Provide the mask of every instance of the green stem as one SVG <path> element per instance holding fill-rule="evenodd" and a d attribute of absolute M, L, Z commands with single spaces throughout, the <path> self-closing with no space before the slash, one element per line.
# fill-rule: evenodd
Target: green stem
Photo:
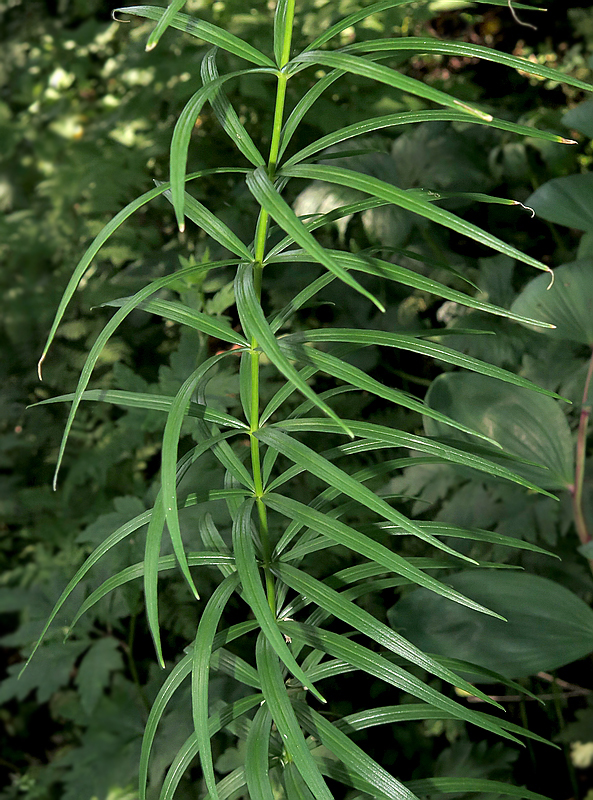
<path fill-rule="evenodd" d="M 262 477 L 259 441 L 255 435 L 260 426 L 259 401 L 259 353 L 257 339 L 253 336 L 250 343 L 251 376 L 250 433 L 251 458 L 257 504 L 267 597 L 272 611 L 276 614 L 276 604 L 274 580 L 270 570 L 271 548 L 266 508 L 262 500 L 264 489 Z M 270 179 L 274 178 L 278 160 L 288 76 L 280 71 L 277 75 L 277 88 L 272 133 L 267 169 Z M 261 208 L 255 234 L 254 277 L 255 289 L 258 299 L 261 301 L 262 276 L 269 215 L 265 210 Z M 284 67 L 289 60 L 294 16 L 294 0 L 289 1 L 285 19 L 284 42 L 280 68 Z"/>

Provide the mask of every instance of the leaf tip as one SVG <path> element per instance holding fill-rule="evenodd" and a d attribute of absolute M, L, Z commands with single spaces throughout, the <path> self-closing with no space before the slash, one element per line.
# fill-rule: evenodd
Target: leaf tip
<path fill-rule="evenodd" d="M 546 288 L 547 291 L 551 289 L 554 284 L 555 277 L 554 274 L 553 270 L 552 270 L 548 267 L 546 271 L 549 272 L 550 276 L 550 282 Z M 557 326 L 553 326 L 554 328 Z"/>
<path fill-rule="evenodd" d="M 145 47 L 145 52 L 149 52 L 153 50 L 156 46 L 157 45 L 157 41 L 148 41 Z"/>
<path fill-rule="evenodd" d="M 180 233 L 184 233 L 185 231 L 185 222 L 180 222 L 179 225 L 179 231 Z"/>
<path fill-rule="evenodd" d="M 42 373 L 42 369 L 43 365 L 46 355 L 45 351 L 40 358 L 37 365 L 37 369 L 38 377 L 41 382 L 43 381 Z"/>
<path fill-rule="evenodd" d="M 575 140 L 562 137 L 559 137 L 559 142 L 565 144 L 574 145 L 572 144 L 577 144 L 579 143 Z"/>

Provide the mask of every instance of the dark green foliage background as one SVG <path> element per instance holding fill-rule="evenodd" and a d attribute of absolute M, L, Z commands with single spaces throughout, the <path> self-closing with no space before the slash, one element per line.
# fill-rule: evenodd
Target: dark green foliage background
<path fill-rule="evenodd" d="M 65 284 L 88 242 L 123 205 L 167 175 L 167 150 L 175 120 L 190 93 L 199 85 L 199 65 L 206 49 L 170 31 L 154 53 L 143 52 L 149 24 L 111 22 L 108 2 L 75 0 L 43 3 L 0 0 L 0 212 L 0 659 L 0 800 L 121 800 L 133 797 L 141 737 L 147 710 L 164 678 L 154 662 L 138 586 L 119 589 L 82 619 L 66 645 L 61 642 L 77 602 L 68 605 L 22 680 L 16 677 L 57 596 L 89 551 L 116 527 L 148 507 L 156 495 L 162 420 L 156 413 L 84 403 L 73 430 L 57 493 L 51 492 L 51 477 L 65 416 L 62 405 L 25 410 L 26 405 L 73 389 L 86 353 L 110 311 L 99 306 L 187 263 L 220 257 L 216 245 L 195 229 L 178 235 L 170 206 L 162 199 L 144 208 L 103 248 L 88 280 L 76 295 L 38 382 L 35 365 Z M 407 188 L 429 185 L 441 191 L 480 191 L 522 200 L 547 179 L 587 171 L 593 157 L 587 138 L 571 149 L 474 126 L 427 123 L 356 143 L 370 153 L 349 157 L 351 165 Z M 569 506 L 492 480 L 471 478 L 446 465 L 415 467 L 374 487 L 405 496 L 410 516 L 486 528 L 526 539 L 561 554 L 563 561 L 473 543 L 470 554 L 478 559 L 508 560 L 562 583 L 590 604 L 593 584 L 586 562 L 578 555 Z M 587 362 L 586 350 L 438 301 L 426 293 L 390 289 L 381 319 L 361 296 L 332 285 L 322 303 L 303 310 L 292 328 L 327 324 L 407 330 L 446 324 L 497 331 L 494 337 L 449 337 L 460 350 L 521 373 L 579 403 Z M 586 770 L 571 771 L 569 759 L 536 749 L 521 754 L 499 742 L 478 739 L 462 723 L 423 723 L 360 739 L 379 761 L 408 779 L 430 774 L 512 779 L 559 798 L 585 797 L 593 785 Z M 554 4 L 536 32 L 517 26 L 505 8 L 480 7 L 452 12 L 437 3 L 383 12 L 373 23 L 383 32 L 409 30 L 455 37 L 542 58 L 559 52 L 561 69 L 586 78 L 593 44 L 593 12 Z M 332 228 L 332 243 L 357 250 L 369 246 L 408 247 L 427 260 L 405 263 L 458 289 L 468 289 L 461 276 L 474 281 L 478 297 L 508 307 L 532 273 L 476 245 L 396 211 L 380 211 Z M 104 350 L 91 385 L 174 395 L 191 369 L 218 350 L 220 343 L 135 311 Z M 579 93 L 464 60 L 436 57 L 412 61 L 411 73 L 468 101 L 486 102 L 502 117 L 567 134 L 560 120 L 567 107 L 583 99 Z M 576 257 L 580 234 L 505 206 L 451 205 L 456 212 L 553 266 Z M 407 109 L 413 101 L 350 77 L 307 118 L 294 144 L 300 147 L 333 129 L 371 115 Z M 510 703 L 512 718 L 564 743 L 593 740 L 593 709 L 581 695 L 543 708 Z M 421 397 L 444 365 L 378 348 L 358 352 L 352 362 L 367 373 Z M 163 578 L 161 617 L 165 655 L 170 667 L 196 628 L 195 606 L 181 577 Z M 186 7 L 269 51 L 267 4 L 237 0 L 211 4 L 193 0 Z M 255 206 L 241 180 L 201 182 L 199 198 L 240 235 Z M 161 726 L 149 778 L 153 793 L 191 727 L 187 698 L 177 694 Z M 270 126 L 270 100 L 259 79 L 244 77 L 229 95 L 256 141 L 266 140 Z M 235 322 L 231 276 L 218 276 L 173 287 L 186 302 Z M 343 396 L 335 410 L 418 433 L 421 417 L 359 394 Z M 194 134 L 190 170 L 238 160 L 206 109 Z M 380 683 L 361 686 L 356 678 L 344 682 L 332 710 L 341 714 L 398 699 Z M 74 601 L 79 601 L 109 575 L 142 558 L 141 542 L 131 538 L 96 567 L 78 588 Z M 295 37 L 303 43 L 331 20 L 351 12 L 357 4 L 344 0 L 321 7 L 302 3 Z M 301 274 L 279 267 L 265 277 L 267 311 L 281 308 L 309 278 L 306 265 Z M 209 385 L 209 404 L 234 414 L 240 409 L 236 376 L 222 369 Z M 222 736 L 217 741 L 216 766 L 221 776 L 235 767 L 241 755 Z M 312 184 L 293 199 L 300 213 L 334 201 Z M 559 671 L 565 679 L 593 689 L 590 659 Z M 392 589 L 367 603 L 381 620 L 397 598 Z M 322 564 L 324 573 L 349 566 L 349 557 L 335 548 Z M 180 799 L 200 797 L 199 772 L 180 785 Z M 220 467 L 212 460 L 199 476 L 204 488 L 218 484 Z M 213 681 L 220 698 L 231 699 L 235 685 L 222 676 Z M 264 401 L 277 387 L 275 372 L 268 370 L 261 390 Z M 202 571 L 201 594 L 207 598 L 215 578 Z M 545 681 L 534 679 L 528 684 L 537 694 L 551 691 Z M 593 247 L 585 240 L 578 255 L 592 258 Z M 407 544 L 410 556 L 424 554 L 418 542 Z M 191 511 L 182 520 L 191 538 Z M 189 421 L 184 430 L 189 445 L 193 428 Z M 305 565 L 315 575 L 319 558 Z M 573 429 L 578 413 L 567 411 Z"/>

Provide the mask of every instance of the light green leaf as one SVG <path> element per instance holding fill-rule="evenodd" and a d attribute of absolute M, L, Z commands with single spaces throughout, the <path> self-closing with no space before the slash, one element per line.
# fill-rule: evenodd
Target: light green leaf
<path fill-rule="evenodd" d="M 241 334 L 233 330 L 227 322 L 203 312 L 198 311 L 178 302 L 158 299 L 144 302 L 136 306 L 139 310 L 158 315 L 204 333 L 209 336 L 219 340 L 242 346 L 248 346 L 247 342 Z M 129 297 L 115 299 L 101 305 L 104 306 L 122 307 L 128 301 Z"/>
<path fill-rule="evenodd" d="M 296 700 L 293 704 L 294 710 L 301 725 L 312 734 L 336 756 L 348 770 L 352 770 L 359 775 L 372 787 L 390 800 L 417 800 L 416 796 L 399 781 L 394 778 L 372 758 L 353 742 L 340 730 L 303 702 Z"/>
<path fill-rule="evenodd" d="M 265 504 L 292 520 L 297 520 L 303 525 L 309 527 L 333 541 L 344 546 L 381 565 L 388 571 L 404 577 L 438 594 L 462 604 L 468 604 L 472 608 L 487 614 L 493 614 L 490 610 L 470 600 L 434 578 L 425 574 L 406 559 L 391 551 L 384 546 L 345 524 L 290 498 L 272 493 L 265 495 Z"/>
<path fill-rule="evenodd" d="M 282 169 L 281 173 L 285 176 L 305 178 L 324 181 L 355 189 L 384 199 L 396 205 L 455 231 L 535 268 L 550 272 L 550 268 L 541 262 L 525 254 L 492 235 L 446 210 L 437 207 L 417 194 L 400 188 L 372 176 L 339 167 L 324 165 L 302 164 Z"/>
<path fill-rule="evenodd" d="M 186 0 L 172 0 L 160 18 L 157 24 L 150 35 L 146 45 L 146 51 L 151 51 L 158 43 L 162 35 L 171 24 L 173 17 L 182 9 L 185 4 Z"/>
<path fill-rule="evenodd" d="M 341 430 L 348 432 L 347 427 L 343 425 L 340 419 L 331 408 L 321 400 L 303 379 L 282 352 L 266 320 L 257 297 L 253 282 L 253 268 L 249 265 L 240 265 L 237 271 L 235 283 L 235 291 L 238 313 L 245 332 L 256 340 L 263 351 L 274 365 L 290 382 L 297 389 L 306 397 L 331 418 L 335 420 Z"/>
<path fill-rule="evenodd" d="M 543 466 L 540 467 L 519 463 L 513 464 L 513 470 L 528 480 L 547 489 L 569 488 L 574 483 L 574 456 L 571 432 L 566 418 L 557 401 L 520 387 L 501 383 L 485 376 L 458 372 L 442 373 L 431 385 L 426 396 L 426 403 L 434 408 L 492 436 L 502 447 L 503 451 Z M 448 428 L 427 416 L 424 421 L 426 433 L 430 436 L 448 436 Z M 461 441 L 471 442 L 471 437 L 461 434 Z M 496 460 L 494 452 L 491 457 Z"/>
<path fill-rule="evenodd" d="M 307 746 L 285 687 L 284 681 L 279 661 L 270 643 L 262 633 L 258 638 L 256 649 L 257 668 L 261 679 L 263 692 L 269 709 L 289 756 L 296 766 L 316 800 L 333 800 L 332 795 L 323 780 Z"/>
<path fill-rule="evenodd" d="M 556 338 L 578 342 L 593 347 L 593 316 L 591 312 L 593 301 L 593 277 L 590 260 L 582 260 L 563 265 L 554 270 L 554 283 L 548 290 L 548 283 L 540 281 L 541 276 L 531 281 L 516 298 L 511 309 L 521 314 L 536 314 L 543 320 L 554 324 L 556 328 L 539 331 Z"/>
<path fill-rule="evenodd" d="M 370 118 L 353 124 L 321 137 L 292 156 L 284 164 L 284 168 L 299 163 L 329 147 L 354 137 L 367 134 L 388 127 L 431 121 L 445 121 L 485 125 L 517 134 L 560 143 L 569 141 L 559 135 L 522 125 L 496 119 L 489 121 L 483 120 L 471 115 L 461 112 L 438 110 L 424 110 L 403 112 Z"/>
<path fill-rule="evenodd" d="M 332 257 L 331 252 L 318 243 L 277 191 L 272 182 L 263 168 L 259 168 L 247 177 L 247 184 L 254 197 L 282 228 L 318 262 L 349 286 L 359 292 L 377 306 L 383 312 L 385 310 L 379 301 L 344 270 Z"/>
<path fill-rule="evenodd" d="M 578 597 L 562 586 L 548 579 L 522 572 L 491 572 L 486 581 L 475 571 L 450 574 L 447 579 L 453 588 L 487 604 L 507 617 L 507 622 L 499 624 L 499 620 L 474 614 L 420 589 L 408 594 L 388 611 L 388 617 L 391 625 L 412 640 L 423 650 L 472 662 L 511 678 L 527 676 L 543 670 L 550 671 L 583 657 L 593 649 L 593 611 Z"/>
<path fill-rule="evenodd" d="M 106 402 L 127 407 L 155 410 L 168 413 L 174 401 L 174 397 L 136 392 L 130 392 L 118 390 L 87 390 L 82 393 L 81 400 Z M 187 416 L 241 429 L 249 428 L 245 423 L 226 413 L 192 401 L 187 410 Z M 72 393 L 40 401 L 32 406 L 72 401 L 76 395 Z"/>
<path fill-rule="evenodd" d="M 265 164 L 264 159 L 227 98 L 223 91 L 219 89 L 209 101 L 219 122 L 233 142 L 250 162 L 256 167 Z M 205 86 L 219 77 L 216 61 L 217 47 L 206 54 L 201 65 L 201 77 Z"/>
<path fill-rule="evenodd" d="M 267 57 L 247 43 L 223 29 L 212 24 L 181 13 L 175 13 L 173 17 L 167 20 L 167 24 L 177 29 L 218 47 L 253 63 L 263 66 L 274 67 L 274 63 Z M 116 9 L 117 12 L 138 16 L 159 22 L 168 10 L 159 7 L 143 5 Z"/>
<path fill-rule="evenodd" d="M 458 110 L 463 110 L 486 121 L 492 121 L 492 116 L 471 105 L 461 101 L 422 82 L 382 65 L 375 63 L 370 59 L 365 57 L 354 56 L 342 51 L 336 52 L 314 50 L 303 52 L 295 57 L 290 63 L 291 72 L 297 72 L 309 66 L 318 64 L 342 70 L 388 85 L 410 94 L 435 102 L 440 105 Z"/>
<path fill-rule="evenodd" d="M 248 498 L 242 505 L 233 523 L 233 547 L 237 568 L 246 600 L 259 623 L 267 641 L 292 674 L 322 702 L 326 701 L 309 680 L 292 655 L 279 629 L 275 615 L 269 605 L 262 585 L 252 537 L 251 516 L 254 500 Z"/>
<path fill-rule="evenodd" d="M 479 58 L 516 69 L 529 75 L 533 75 L 576 87 L 585 91 L 593 91 L 593 85 L 564 73 L 533 61 L 508 54 L 496 49 L 466 42 L 450 42 L 429 38 L 403 36 L 396 39 L 384 38 L 373 41 L 364 41 L 351 44 L 343 48 L 340 52 L 372 52 L 381 51 L 400 52 L 410 50 L 417 54 L 435 53 L 473 58 Z"/>
<path fill-rule="evenodd" d="M 227 603 L 239 584 L 239 575 L 235 572 L 224 579 L 213 592 L 201 616 L 192 650 L 192 710 L 196 742 L 200 752 L 201 766 L 206 785 L 214 800 L 218 800 L 212 755 L 208 715 L 209 701 L 209 674 L 210 662 L 216 630 Z"/>
<path fill-rule="evenodd" d="M 254 718 L 246 741 L 245 762 L 245 775 L 250 796 L 259 800 L 274 800 L 275 796 L 270 785 L 269 770 L 269 749 L 272 720 L 267 704 L 263 704 L 258 710 Z M 216 796 L 211 791 L 212 797 Z"/>

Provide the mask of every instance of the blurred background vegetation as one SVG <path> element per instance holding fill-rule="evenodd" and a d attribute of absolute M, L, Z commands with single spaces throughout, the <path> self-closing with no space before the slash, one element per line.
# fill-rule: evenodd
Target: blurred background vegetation
<path fill-rule="evenodd" d="M 155 496 L 162 422 L 157 413 L 88 404 L 78 414 L 57 493 L 51 491 L 51 478 L 66 412 L 61 404 L 25 410 L 28 405 L 74 389 L 84 357 L 110 311 L 100 305 L 192 260 L 220 254 L 196 229 L 179 235 L 165 199 L 143 208 L 104 247 L 72 303 L 38 382 L 35 366 L 67 279 L 93 236 L 122 206 L 167 176 L 168 145 L 177 115 L 199 83 L 199 64 L 207 48 L 171 30 L 153 53 L 143 51 L 150 23 L 113 21 L 108 0 L 0 0 L 0 450 L 0 800 L 132 800 L 145 711 L 162 682 L 145 626 L 141 590 L 134 584 L 117 591 L 83 618 L 66 644 L 61 641 L 76 603 L 67 607 L 22 681 L 15 679 L 58 594 L 92 548 L 121 523 L 143 510 Z M 593 155 L 588 137 L 567 132 L 561 117 L 583 99 L 577 91 L 464 58 L 414 58 L 407 73 L 485 107 L 499 117 L 577 137 L 579 145 L 566 148 L 472 125 L 427 123 L 356 142 L 367 153 L 347 157 L 358 168 L 407 188 L 485 192 L 524 201 L 548 179 L 588 171 Z M 520 753 L 503 743 L 479 739 L 461 723 L 419 723 L 364 737 L 376 759 L 406 778 L 458 774 L 519 781 L 560 800 L 592 797 L 593 721 L 591 659 L 561 669 L 553 690 L 543 677 L 525 682 L 535 693 L 557 696 L 548 704 L 508 701 L 508 714 L 564 746 L 558 753 L 533 746 Z M 512 559 L 533 572 L 555 577 L 590 603 L 593 585 L 587 563 L 577 554 L 568 503 L 557 504 L 487 480 L 472 480 L 449 467 L 409 469 L 391 488 L 407 497 L 410 514 L 521 535 L 563 555 L 563 563 L 482 549 L 479 558 Z M 356 35 L 430 35 L 482 44 L 540 61 L 589 80 L 593 39 L 593 9 L 569 2 L 550 2 L 547 12 L 519 12 L 538 29 L 519 25 L 506 7 L 437 0 L 386 11 L 364 22 Z M 358 295 L 327 295 L 327 303 L 303 310 L 300 320 L 409 330 L 449 324 L 497 331 L 499 337 L 449 337 L 460 349 L 519 372 L 579 402 L 586 363 L 582 347 L 552 342 L 504 321 L 459 315 L 459 308 L 421 292 L 392 291 L 380 321 Z M 379 209 L 333 227 L 335 247 L 407 248 L 399 257 L 422 273 L 507 307 L 531 275 L 504 258 L 396 210 Z M 180 335 L 177 326 L 137 310 L 123 324 L 102 355 L 91 386 L 174 394 L 197 361 L 216 351 L 217 343 L 198 333 Z M 295 150 L 335 128 L 374 115 L 418 107 L 419 101 L 351 76 L 334 85 L 295 135 Z M 456 211 L 553 266 L 573 259 L 581 233 L 504 206 L 464 204 Z M 270 8 L 265 0 L 189 0 L 185 8 L 270 51 Z M 443 366 L 411 355 L 363 351 L 357 366 L 421 397 Z M 196 182 L 192 191 L 239 234 L 250 239 L 255 207 L 243 183 L 235 178 Z M 172 664 L 195 631 L 195 608 L 181 578 L 163 578 L 162 621 L 167 656 Z M 268 140 L 271 100 L 258 77 L 245 76 L 228 93 L 256 142 Z M 150 774 L 152 797 L 191 724 L 183 696 L 177 696 L 164 720 Z M 195 130 L 190 168 L 243 163 L 206 109 Z M 173 287 L 200 308 L 235 319 L 230 276 Z M 299 1 L 297 38 L 303 42 L 357 6 L 355 0 Z M 142 558 L 140 537 L 121 546 L 91 573 L 76 593 L 78 602 L 110 574 Z M 341 205 L 350 196 L 314 184 L 296 187 L 291 198 L 300 214 Z M 421 419 L 364 397 L 345 401 L 369 420 L 397 419 L 398 427 L 419 431 Z M 279 268 L 267 275 L 266 303 L 279 309 L 308 276 Z M 394 703 L 396 691 L 353 681 L 334 711 L 344 714 L 365 706 L 363 695 Z M 211 404 L 239 413 L 235 375 L 221 372 L 210 386 Z M 217 767 L 221 775 L 233 769 L 241 754 L 220 736 Z M 179 798 L 202 797 L 198 769 L 181 783 Z M 382 618 L 397 598 L 392 590 L 368 603 Z M 289 83 L 292 104 L 309 79 L 305 71 Z M 215 689 L 228 700 L 230 685 L 222 674 Z M 216 482 L 215 464 L 199 480 Z M 579 256 L 591 256 L 591 244 L 580 242 Z M 344 565 L 338 548 L 333 555 L 337 569 Z M 578 412 L 567 412 L 574 428 Z"/>

